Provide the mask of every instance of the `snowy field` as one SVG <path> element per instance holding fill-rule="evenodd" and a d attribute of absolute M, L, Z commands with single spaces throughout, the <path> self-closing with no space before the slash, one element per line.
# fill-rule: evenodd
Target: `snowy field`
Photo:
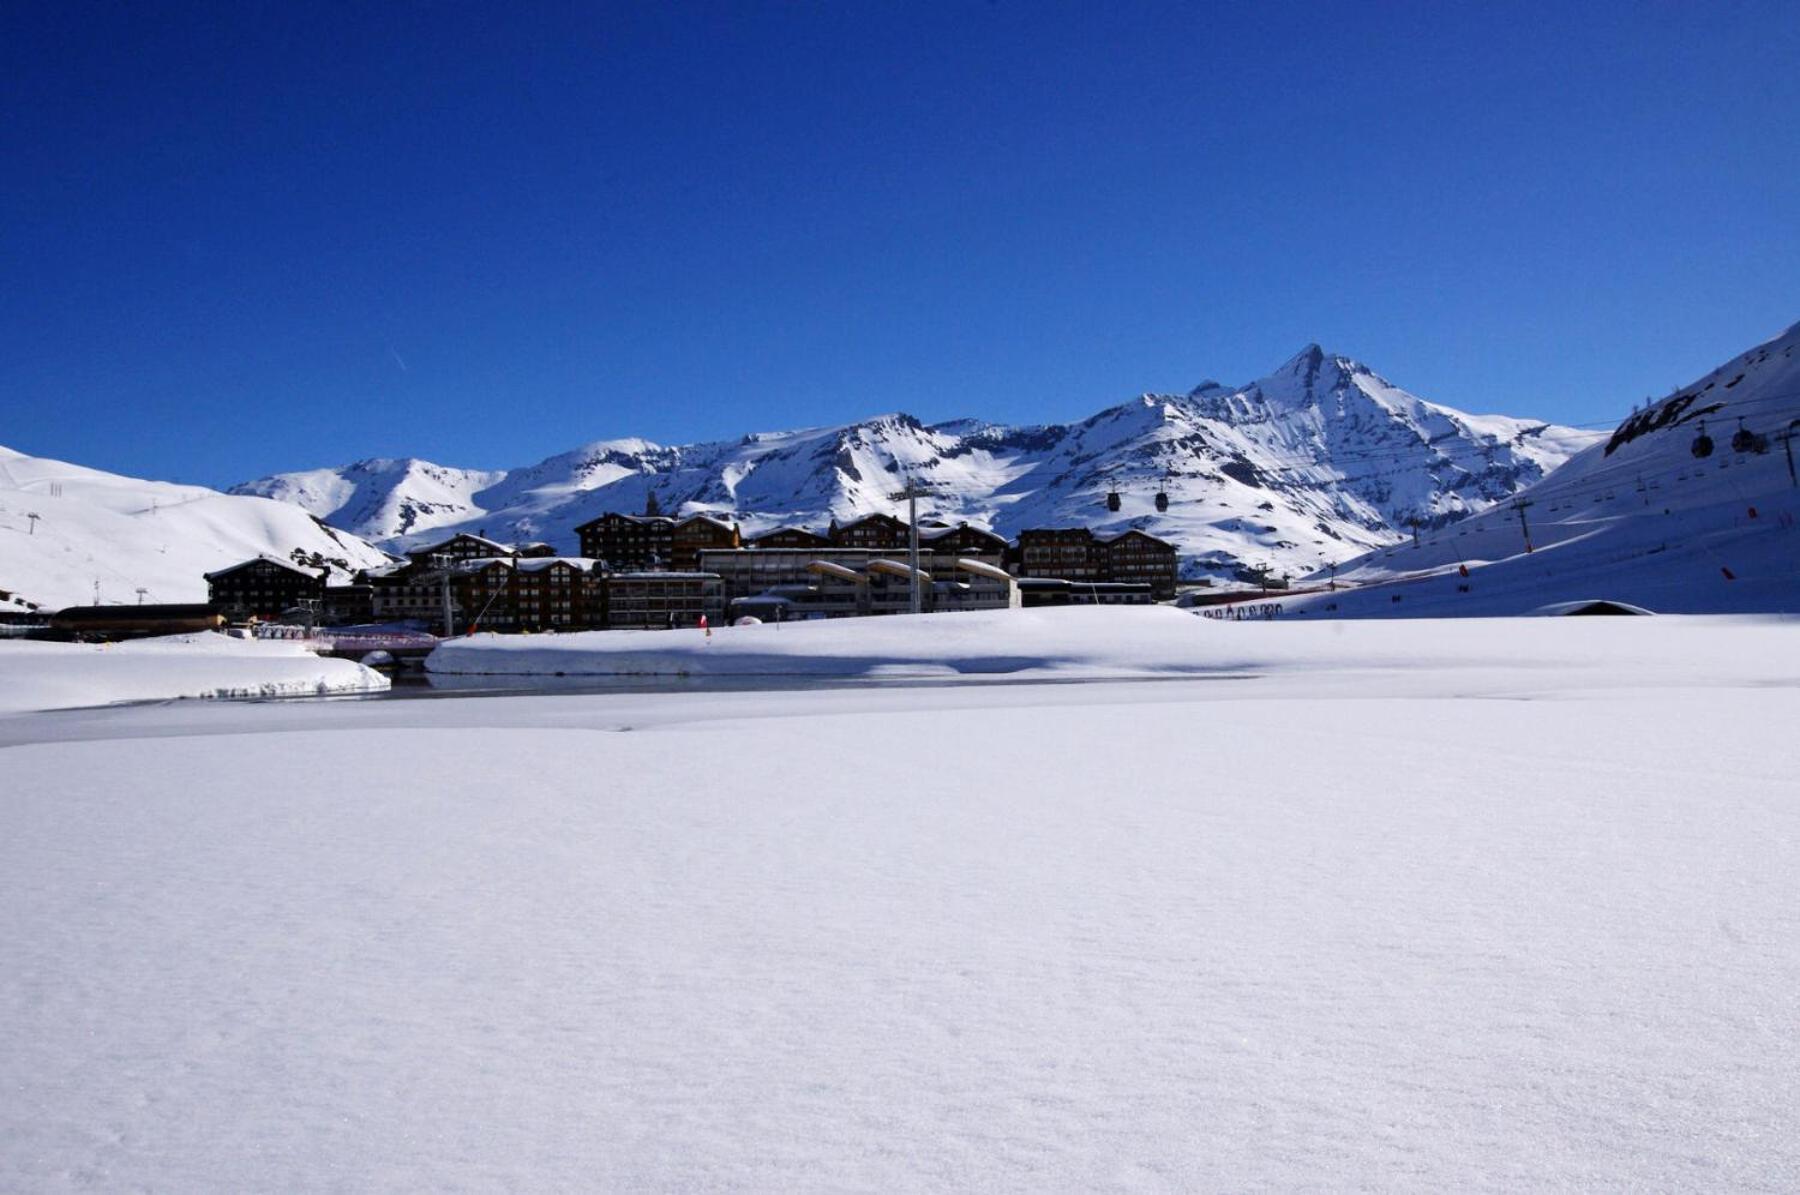
<path fill-rule="evenodd" d="M 246 640 L 205 632 L 112 644 L 73 644 L 27 641 L 0 641 L 0 713 L 182 698 L 289 697 L 377 692 L 389 688 L 387 678 L 353 661 L 323 659 L 293 642 Z"/>
<path fill-rule="evenodd" d="M 1800 651 L 1800 623 L 1659 619 L 1217 625 L 1194 619 L 1227 671 L 1166 680 L 357 703 L 161 705 L 0 717 L 0 1190 L 893 1190 L 1612 1189 L 1788 1191 L 1800 1186 Z"/>

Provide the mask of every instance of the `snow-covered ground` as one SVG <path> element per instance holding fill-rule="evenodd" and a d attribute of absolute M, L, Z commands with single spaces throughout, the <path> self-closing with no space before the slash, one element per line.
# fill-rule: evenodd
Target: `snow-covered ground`
<path fill-rule="evenodd" d="M 435 673 L 474 675 L 804 675 L 865 676 L 1060 675 L 1123 676 L 1189 672 L 1216 668 L 1215 639 L 1190 614 L 1164 607 L 1090 608 L 987 611 L 718 627 L 709 635 L 699 629 L 631 632 L 609 631 L 524 636 L 481 634 L 440 643 L 426 665 Z"/>
<path fill-rule="evenodd" d="M 1786 437 L 1800 429 L 1800 325 L 1796 325 L 1625 420 L 1609 439 L 1582 452 L 1523 494 L 1524 507 L 1503 503 L 1460 523 L 1427 531 L 1417 543 L 1384 548 L 1338 566 L 1337 580 L 1359 588 L 1290 599 L 1287 613 L 1344 617 L 1441 617 L 1519 614 L 1547 603 L 1603 597 L 1679 614 L 1800 612 L 1800 490 Z"/>
<path fill-rule="evenodd" d="M 295 549 L 328 563 L 334 584 L 358 569 L 386 564 L 388 556 L 352 534 L 334 530 L 292 505 L 263 498 L 228 495 L 204 487 L 131 478 L 52 459 L 31 457 L 0 445 L 0 589 L 50 609 L 85 603 L 173 603 L 205 601 L 208 589 L 204 574 L 266 553 L 288 559 Z"/>
<path fill-rule="evenodd" d="M 1651 618 L 1330 624 L 1192 624 L 1234 679 L 306 704 L 185 704 L 0 717 L 0 1189 L 696 1190 L 1793 1189 L 1800 1185 L 1800 757 L 1795 622 Z"/>
<path fill-rule="evenodd" d="M 0 640 L 0 713 L 180 698 L 286 697 L 358 693 L 386 690 L 388 679 L 352 660 L 323 659 L 294 642 L 245 640 L 209 633 L 101 645 Z"/>

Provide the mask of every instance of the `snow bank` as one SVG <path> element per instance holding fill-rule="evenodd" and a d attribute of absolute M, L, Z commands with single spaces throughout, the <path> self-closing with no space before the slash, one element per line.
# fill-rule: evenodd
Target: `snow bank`
<path fill-rule="evenodd" d="M 426 662 L 438 674 L 538 676 L 637 675 L 730 676 L 1100 678 L 1219 675 L 1292 676 L 1315 685 L 1353 684 L 1373 673 L 1455 674 L 1462 686 L 1493 676 L 1516 685 L 1521 677 L 1607 688 L 1655 677 L 1699 684 L 1735 683 L 1747 669 L 1764 683 L 1785 683 L 1787 662 L 1800 657 L 1800 620 L 1773 618 L 1542 619 L 1218 622 L 1169 608 L 1073 608 L 886 617 L 716 629 L 710 640 L 697 630 L 522 636 L 480 635 L 442 643 Z"/>
<path fill-rule="evenodd" d="M 0 713 L 179 698 L 276 697 L 365 692 L 387 689 L 389 682 L 379 674 L 352 661 L 323 659 L 293 642 L 241 640 L 210 633 L 101 645 L 0 641 Z"/>
<path fill-rule="evenodd" d="M 1016 610 L 897 616 L 716 628 L 709 639 L 701 630 L 592 632 L 530 636 L 478 635 L 441 644 L 426 661 L 432 672 L 483 675 L 747 675 L 922 676 L 1063 674 L 1121 676 L 1192 672 L 1217 667 L 1208 627 L 1186 613 L 1162 607 Z"/>

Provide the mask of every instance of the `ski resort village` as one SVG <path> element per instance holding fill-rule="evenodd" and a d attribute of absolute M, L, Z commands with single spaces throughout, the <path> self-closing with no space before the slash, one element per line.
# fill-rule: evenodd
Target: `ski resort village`
<path fill-rule="evenodd" d="M 0 15 L 0 1193 L 701 1193 L 1800 1192 L 1800 169 L 1800 23 L 1791 4 L 1388 5 L 622 2 L 510 5 L 10 4 Z"/>
<path fill-rule="evenodd" d="M 1789 1190 L 1800 1178 L 1799 790 L 1800 510 L 1791 453 L 1800 407 L 1796 329 L 1598 430 L 1467 415 L 1408 394 L 1357 363 L 1311 347 L 1258 383 L 1134 400 L 1067 427 L 926 426 L 903 416 L 683 448 L 611 440 L 501 474 L 389 459 L 260 479 L 229 493 L 127 478 L 11 451 L 0 457 L 3 928 L 0 1187 L 240 1189 L 338 1185 L 423 1189 L 1509 1187 Z"/>

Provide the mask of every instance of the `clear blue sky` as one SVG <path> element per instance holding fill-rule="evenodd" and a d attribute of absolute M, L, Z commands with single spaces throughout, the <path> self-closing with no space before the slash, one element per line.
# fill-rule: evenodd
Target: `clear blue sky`
<path fill-rule="evenodd" d="M 1429 398 L 1475 410 L 1594 422 L 1687 380 L 1800 317 L 1800 22 L 1791 3 L 1626 5 L 847 3 L 827 4 L 453 4 L 5 5 L 0 22 L 0 444 L 125 472 L 211 483 L 377 455 L 419 455 L 459 465 L 517 466 L 595 438 L 635 434 L 675 442 L 907 410 L 927 420 L 973 415 L 1015 422 L 1076 418 L 1137 393 L 1259 377 L 1314 339 Z"/>

